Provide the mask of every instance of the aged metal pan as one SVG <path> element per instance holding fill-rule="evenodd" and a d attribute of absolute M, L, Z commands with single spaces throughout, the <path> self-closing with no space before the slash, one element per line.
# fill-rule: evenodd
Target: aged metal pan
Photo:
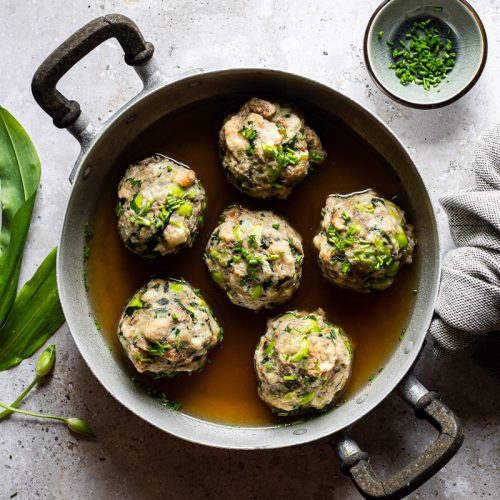
<path fill-rule="evenodd" d="M 80 142 L 81 152 L 69 179 L 74 185 L 66 212 L 58 252 L 58 282 L 60 297 L 69 327 L 79 350 L 98 380 L 119 401 L 137 415 L 160 429 L 187 440 L 216 447 L 246 449 L 276 448 L 304 443 L 336 433 L 336 448 L 344 471 L 350 474 L 364 496 L 397 498 L 409 493 L 438 471 L 459 450 L 463 437 L 460 422 L 437 396 L 423 387 L 410 372 L 423 344 L 431 318 L 439 281 L 440 255 L 436 221 L 428 193 L 416 168 L 403 145 L 385 125 L 360 105 L 335 90 L 311 80 L 284 72 L 260 69 L 238 69 L 195 74 L 169 83 L 153 60 L 153 45 L 145 42 L 136 25 L 129 19 L 120 15 L 107 15 L 91 22 L 71 36 L 44 61 L 33 78 L 32 88 L 36 101 L 53 119 L 56 127 L 65 128 Z M 82 250 L 85 223 L 92 218 L 110 167 L 124 145 L 162 117 L 182 107 L 211 97 L 251 92 L 279 95 L 288 100 L 320 105 L 322 112 L 339 118 L 387 159 L 407 196 L 419 235 L 418 286 L 419 291 L 409 320 L 407 334 L 388 361 L 382 374 L 347 403 L 334 411 L 291 427 L 235 427 L 201 420 L 182 413 L 167 410 L 137 388 L 110 352 L 103 337 L 94 328 L 89 300 L 84 286 Z M 439 430 L 439 437 L 424 453 L 390 479 L 378 480 L 370 466 L 369 458 L 345 433 L 353 424 L 368 413 L 396 388 L 418 417 L 424 418 Z M 81 111 L 77 102 L 68 100 L 56 90 L 57 83 L 68 70 L 103 41 L 113 37 L 117 39 L 125 52 L 125 61 L 134 68 L 144 84 L 142 91 L 103 124 L 92 123 Z"/>

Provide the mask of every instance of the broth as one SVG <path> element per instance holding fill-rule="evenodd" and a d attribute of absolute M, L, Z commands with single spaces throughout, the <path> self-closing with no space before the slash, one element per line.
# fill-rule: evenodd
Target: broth
<path fill-rule="evenodd" d="M 367 383 L 370 376 L 377 373 L 396 346 L 411 310 L 416 266 L 403 267 L 392 288 L 378 294 L 359 294 L 337 289 L 322 280 L 312 242 L 320 222 L 320 212 L 329 193 L 347 193 L 371 187 L 384 197 L 398 196 L 397 203 L 405 207 L 398 181 L 389 165 L 367 144 L 337 119 L 319 114 L 306 115 L 307 123 L 317 131 L 329 156 L 294 191 L 287 201 L 261 201 L 252 199 L 238 192 L 225 180 L 217 149 L 218 133 L 224 118 L 237 110 L 247 97 L 226 98 L 203 102 L 165 117 L 141 135 L 124 149 L 103 189 L 90 228 L 94 235 L 87 270 L 90 296 L 96 318 L 116 357 L 142 385 L 160 390 L 171 400 L 182 403 L 182 411 L 199 418 L 235 425 L 274 425 L 278 420 L 257 395 L 257 383 L 253 366 L 253 353 L 259 338 L 265 332 L 267 319 L 293 308 L 313 311 L 319 307 L 324 309 L 329 320 L 343 327 L 351 339 L 354 349 L 353 374 L 344 397 L 349 398 Z M 302 236 L 305 254 L 302 283 L 292 300 L 277 308 L 256 313 L 231 304 L 222 291 L 212 281 L 202 259 L 204 248 L 221 212 L 231 203 L 240 203 L 251 208 L 271 209 L 283 215 Z M 155 380 L 137 374 L 123 355 L 116 331 L 124 303 L 152 275 L 184 278 L 201 291 L 224 329 L 224 341 L 210 355 L 212 362 L 200 373 L 171 380 Z M 117 185 L 127 166 L 156 153 L 161 153 L 193 167 L 207 191 L 207 208 L 204 226 L 193 247 L 155 261 L 144 260 L 127 250 L 117 236 L 115 211 Z"/>

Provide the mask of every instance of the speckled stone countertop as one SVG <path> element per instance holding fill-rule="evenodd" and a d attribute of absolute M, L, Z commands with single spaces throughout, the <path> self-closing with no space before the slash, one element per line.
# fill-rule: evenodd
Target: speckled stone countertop
<path fill-rule="evenodd" d="M 35 103 L 30 91 L 30 81 L 39 63 L 67 36 L 93 18 L 116 11 L 132 18 L 156 47 L 156 59 L 174 79 L 188 70 L 252 66 L 283 69 L 316 79 L 353 97 L 382 119 L 400 137 L 415 160 L 432 195 L 439 219 L 444 251 L 452 247 L 445 218 L 437 200 L 442 193 L 471 186 L 473 153 L 477 136 L 500 117 L 500 34 L 500 3 L 496 0 L 477 0 L 472 3 L 484 21 L 489 36 L 490 54 L 484 74 L 474 89 L 461 100 L 443 109 L 423 112 L 399 106 L 380 93 L 369 78 L 362 57 L 362 38 L 366 23 L 379 0 L 291 1 L 264 0 L 193 1 L 173 0 L 73 0 L 2 0 L 0 8 L 0 104 L 10 110 L 30 133 L 42 160 L 43 173 L 21 279 L 26 280 L 56 242 L 70 190 L 68 176 L 80 147 L 66 131 L 57 129 Z M 294 448 L 271 451 L 224 451 L 186 443 L 159 431 L 134 416 L 107 394 L 85 365 L 65 325 L 53 338 L 60 353 L 53 378 L 32 392 L 25 406 L 35 410 L 82 416 L 91 422 L 99 437 L 95 440 L 78 440 L 62 426 L 15 416 L 0 425 L 0 500 L 17 493 L 17 498 L 74 499 L 86 498 L 127 499 L 253 498 L 294 499 L 359 498 L 354 486 L 340 471 L 329 439 Z M 410 498 L 498 498 L 500 494 L 499 382 L 470 359 L 435 363 L 427 347 L 415 371 L 429 389 L 436 390 L 464 422 L 466 437 L 458 456 Z M 141 89 L 138 77 L 122 62 L 122 52 L 117 42 L 107 42 L 86 58 L 61 81 L 60 88 L 67 96 L 77 99 L 92 120 L 103 120 Z M 392 395 L 355 427 L 353 435 L 364 449 L 370 451 L 375 470 L 386 476 L 426 447 L 436 432 L 417 419 L 397 395 Z M 0 373 L 0 401 L 12 401 L 32 375 L 33 359 L 12 370 Z"/>

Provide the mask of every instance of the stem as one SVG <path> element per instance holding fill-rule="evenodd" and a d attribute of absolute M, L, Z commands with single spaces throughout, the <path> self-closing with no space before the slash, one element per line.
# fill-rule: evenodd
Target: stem
<path fill-rule="evenodd" d="M 34 379 L 22 393 L 10 406 L 16 409 L 20 402 L 24 399 L 37 383 L 39 380 L 38 374 Z M 13 413 L 13 411 L 8 409 L 6 409 L 0 413 L 0 422 L 6 418 L 11 414 Z"/>
<path fill-rule="evenodd" d="M 67 419 L 63 417 L 56 416 L 36 413 L 22 410 L 0 403 L 0 407 L 2 407 L 9 411 L 40 418 L 48 419 L 52 419 L 61 421 L 66 422 Z"/>

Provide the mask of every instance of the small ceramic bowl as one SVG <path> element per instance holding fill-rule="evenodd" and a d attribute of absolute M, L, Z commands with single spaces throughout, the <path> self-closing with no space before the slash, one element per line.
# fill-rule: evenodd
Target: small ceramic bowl
<path fill-rule="evenodd" d="M 461 97 L 471 89 L 480 77 L 487 59 L 487 39 L 483 24 L 474 9 L 464 0 L 390 0 L 386 0 L 377 9 L 369 21 L 364 37 L 364 55 L 367 68 L 376 84 L 395 101 L 411 107 L 423 109 L 435 108 L 447 105 Z M 431 26 L 438 27 L 444 36 L 448 35 L 453 43 L 453 50 L 456 54 L 455 66 L 437 87 L 430 86 L 429 90 L 412 82 L 406 86 L 402 85 L 394 70 L 388 67 L 393 63 L 392 53 L 395 48 L 402 50 L 400 40 L 408 42 L 404 35 L 409 32 L 414 21 L 422 21 L 431 18 Z"/>

